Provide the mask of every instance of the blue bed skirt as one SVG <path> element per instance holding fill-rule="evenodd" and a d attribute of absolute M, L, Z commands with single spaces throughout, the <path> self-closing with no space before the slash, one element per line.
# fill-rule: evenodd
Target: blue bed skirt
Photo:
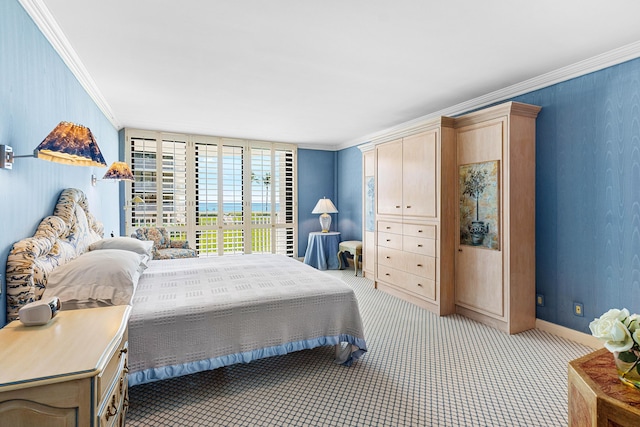
<path fill-rule="evenodd" d="M 342 335 L 304 340 L 266 348 L 187 363 L 143 370 L 144 371 L 133 372 L 128 375 L 129 386 L 133 386 L 209 370 L 240 363 L 248 363 L 254 360 L 291 353 L 296 351 L 315 348 L 320 346 L 337 345 L 341 343 L 347 343 L 355 346 L 359 349 L 352 352 L 342 364 L 348 367 L 368 350 L 364 339 L 343 334 Z"/>

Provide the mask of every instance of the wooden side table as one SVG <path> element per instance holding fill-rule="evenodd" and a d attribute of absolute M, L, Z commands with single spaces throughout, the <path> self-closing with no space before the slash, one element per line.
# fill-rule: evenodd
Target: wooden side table
<path fill-rule="evenodd" d="M 613 427 L 640 426 L 640 390 L 634 388 L 624 384 L 619 380 L 612 354 L 606 349 L 600 349 L 583 357 L 570 362 L 568 369 L 568 410 L 569 426 L 580 427 L 588 426 Z"/>

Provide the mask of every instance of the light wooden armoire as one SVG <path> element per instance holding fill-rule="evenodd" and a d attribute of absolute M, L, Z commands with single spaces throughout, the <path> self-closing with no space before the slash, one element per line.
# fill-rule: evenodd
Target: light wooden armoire
<path fill-rule="evenodd" d="M 374 155 L 375 211 L 374 252 L 365 246 L 364 252 L 373 258 L 374 265 L 366 267 L 373 271 L 376 287 L 401 297 L 441 315 L 453 313 L 455 309 L 453 289 L 454 261 L 453 238 L 455 214 L 455 188 L 451 188 L 454 178 L 456 156 L 453 118 L 440 117 L 425 124 L 403 136 L 375 145 Z"/>
<path fill-rule="evenodd" d="M 540 107 L 513 102 L 509 102 L 454 118 L 442 117 L 427 122 L 416 128 L 384 137 L 363 146 L 363 234 L 365 275 L 373 278 L 376 287 L 442 315 L 459 313 L 510 333 L 515 333 L 535 327 L 535 120 Z"/>

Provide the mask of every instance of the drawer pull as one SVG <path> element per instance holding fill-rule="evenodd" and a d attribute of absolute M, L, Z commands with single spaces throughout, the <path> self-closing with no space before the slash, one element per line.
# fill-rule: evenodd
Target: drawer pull
<path fill-rule="evenodd" d="M 422 244 L 418 244 L 418 245 L 416 246 L 420 248 L 424 246 Z"/>
<path fill-rule="evenodd" d="M 390 239 L 386 239 L 386 242 L 390 242 L 392 240 Z"/>
<path fill-rule="evenodd" d="M 386 259 L 390 259 L 390 256 L 385 256 Z"/>
<path fill-rule="evenodd" d="M 386 228 L 387 230 L 391 229 L 391 226 L 386 226 Z"/>
<path fill-rule="evenodd" d="M 385 276 L 390 276 L 390 274 L 389 273 L 385 273 Z"/>
<path fill-rule="evenodd" d="M 417 264 L 417 267 L 421 267 L 424 265 L 421 264 Z"/>
<path fill-rule="evenodd" d="M 417 285 L 418 287 L 422 287 L 424 286 L 420 283 L 418 283 Z"/>
<path fill-rule="evenodd" d="M 408 209 L 412 207 L 409 205 L 406 206 L 407 210 Z"/>
<path fill-rule="evenodd" d="M 394 207 L 397 209 L 401 208 L 401 206 L 397 205 Z"/>
<path fill-rule="evenodd" d="M 420 229 L 416 231 L 419 233 L 422 233 L 423 231 L 424 230 Z"/>
<path fill-rule="evenodd" d="M 109 407 L 107 408 L 105 420 L 107 421 L 113 416 L 117 415 L 116 396 L 114 394 L 112 397 L 112 401 Z M 111 412 L 112 407 L 113 408 L 113 412 Z"/>

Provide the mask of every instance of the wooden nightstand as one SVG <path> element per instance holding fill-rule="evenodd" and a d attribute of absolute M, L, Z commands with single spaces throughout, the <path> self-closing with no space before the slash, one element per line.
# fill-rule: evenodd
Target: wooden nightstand
<path fill-rule="evenodd" d="M 0 426 L 124 426 L 125 416 L 128 405 L 127 360 L 127 325 L 131 309 L 130 305 L 68 311 L 62 311 L 46 325 L 26 327 L 18 321 L 12 322 L 0 331 Z"/>

